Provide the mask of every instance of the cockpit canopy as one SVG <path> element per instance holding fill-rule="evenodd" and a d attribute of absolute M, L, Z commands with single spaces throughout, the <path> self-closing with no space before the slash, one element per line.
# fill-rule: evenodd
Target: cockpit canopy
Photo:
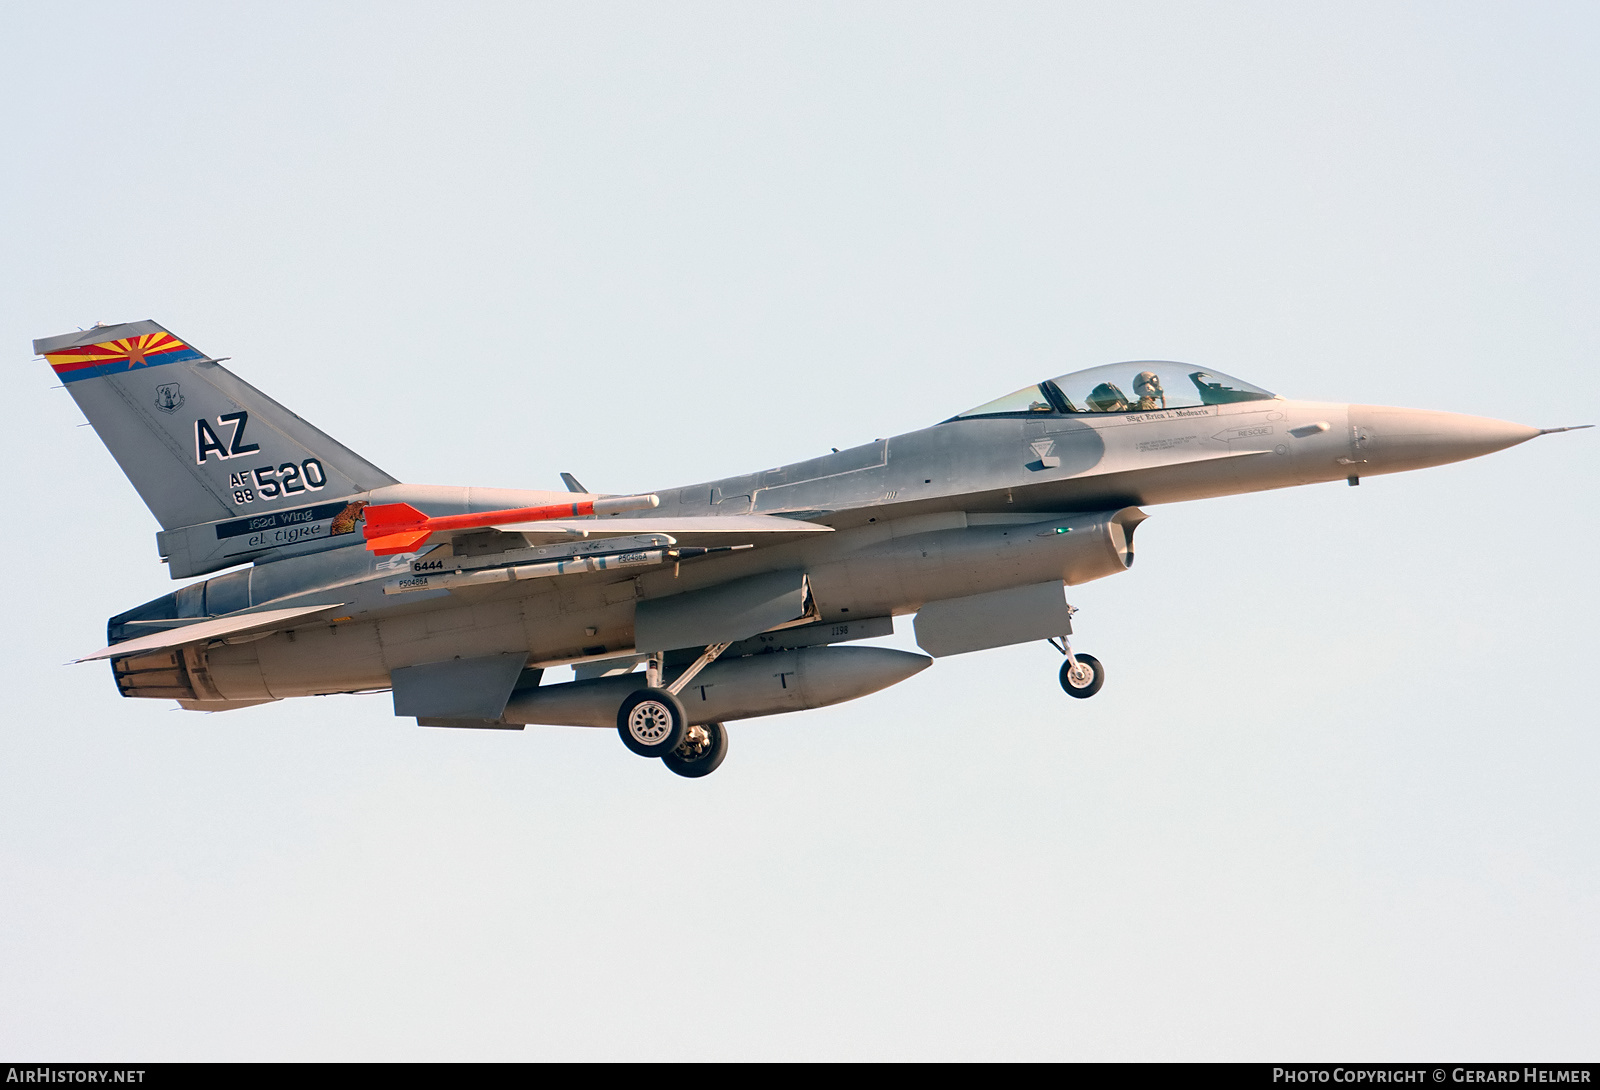
<path fill-rule="evenodd" d="M 1217 371 L 1169 361 L 1142 361 L 1104 365 L 1050 379 L 959 414 L 952 419 L 1057 413 L 1118 413 L 1156 411 L 1272 399 L 1277 395 Z"/>

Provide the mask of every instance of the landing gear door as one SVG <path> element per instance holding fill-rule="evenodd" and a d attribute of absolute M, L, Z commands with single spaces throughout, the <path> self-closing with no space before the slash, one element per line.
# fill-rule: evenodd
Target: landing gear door
<path fill-rule="evenodd" d="M 1063 636 L 1071 632 L 1070 612 L 1065 600 L 1063 583 L 1055 581 L 987 593 L 926 603 L 916 616 L 915 629 L 918 645 L 936 658 L 979 650 Z"/>

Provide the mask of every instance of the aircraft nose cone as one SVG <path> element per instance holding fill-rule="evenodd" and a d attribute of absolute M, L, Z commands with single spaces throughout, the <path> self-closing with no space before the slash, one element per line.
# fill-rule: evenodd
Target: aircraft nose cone
<path fill-rule="evenodd" d="M 1484 455 L 1527 441 L 1541 434 L 1540 429 L 1496 419 L 1435 411 L 1359 405 L 1351 405 L 1349 411 L 1353 457 L 1368 464 L 1368 472 L 1392 472 L 1445 464 Z"/>

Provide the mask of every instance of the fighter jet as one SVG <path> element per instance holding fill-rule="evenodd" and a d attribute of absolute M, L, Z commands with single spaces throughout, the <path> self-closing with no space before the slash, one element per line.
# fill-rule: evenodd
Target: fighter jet
<path fill-rule="evenodd" d="M 1070 698 L 1094 697 L 1107 677 L 1100 661 L 1074 649 L 1066 588 L 1128 570 L 1145 506 L 1412 470 L 1484 455 L 1557 430 L 1435 411 L 1289 400 L 1216 370 L 1167 361 L 1116 363 L 1046 379 L 920 430 L 764 471 L 634 495 L 589 493 L 568 473 L 565 492 L 403 484 L 150 320 L 48 337 L 34 342 L 160 523 L 156 546 L 173 580 L 211 576 L 109 618 L 106 647 L 77 661 L 109 660 L 119 692 L 208 712 L 237 709 L 291 697 L 390 690 L 395 714 L 432 727 L 518 729 L 534 724 L 615 728 L 626 748 L 688 778 L 710 774 L 728 753 L 727 722 L 831 705 L 904 681 L 942 657 L 1048 640 L 1063 654 L 1059 684 Z M 851 642 L 885 635 L 907 614 L 924 655 Z M 544 684 L 546 670 L 571 665 L 575 681 Z"/>

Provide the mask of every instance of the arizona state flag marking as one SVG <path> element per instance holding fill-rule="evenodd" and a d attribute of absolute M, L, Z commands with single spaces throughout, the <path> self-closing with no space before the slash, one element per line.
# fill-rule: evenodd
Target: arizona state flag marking
<path fill-rule="evenodd" d="M 49 353 L 46 357 L 55 372 L 66 383 L 170 363 L 203 358 L 201 354 L 166 332 L 157 332 Z"/>

